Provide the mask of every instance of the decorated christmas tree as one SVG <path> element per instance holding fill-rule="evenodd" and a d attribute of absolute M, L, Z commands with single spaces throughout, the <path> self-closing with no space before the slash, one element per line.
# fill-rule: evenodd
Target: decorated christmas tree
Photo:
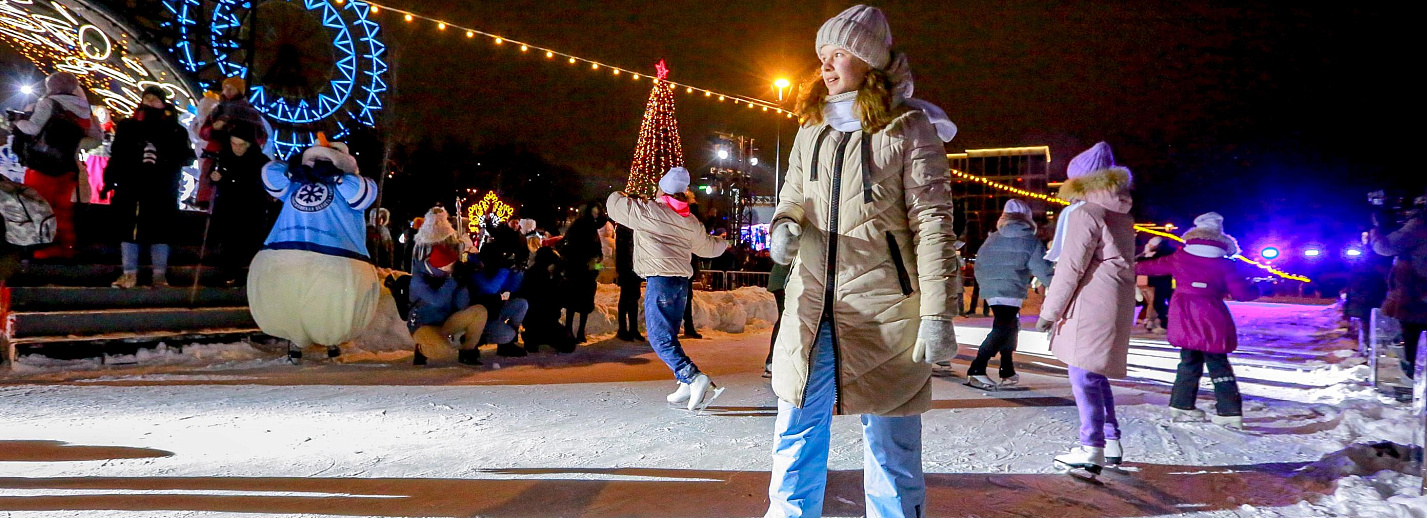
<path fill-rule="evenodd" d="M 662 60 L 655 66 L 658 74 L 647 103 L 636 146 L 634 158 L 625 192 L 634 195 L 652 197 L 658 193 L 657 181 L 671 168 L 684 165 L 682 147 L 674 112 L 673 86 L 666 81 L 668 70 Z"/>

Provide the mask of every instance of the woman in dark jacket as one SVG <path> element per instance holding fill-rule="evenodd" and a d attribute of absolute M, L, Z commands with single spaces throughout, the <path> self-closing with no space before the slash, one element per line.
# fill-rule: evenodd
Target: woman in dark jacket
<path fill-rule="evenodd" d="M 166 271 L 171 230 L 175 225 L 182 168 L 191 163 L 195 157 L 187 132 L 178 122 L 176 109 L 167 101 L 167 92 L 161 88 L 149 87 L 143 91 L 141 104 L 131 117 L 118 123 L 111 149 L 111 158 L 105 169 L 105 193 L 112 197 L 111 205 L 121 245 L 123 273 L 112 285 L 123 289 L 136 286 L 140 246 L 149 245 L 153 271 L 153 286 L 159 287 L 167 286 Z"/>
<path fill-rule="evenodd" d="M 578 343 L 586 343 L 585 330 L 588 316 L 594 309 L 594 302 L 597 286 L 598 266 L 603 260 L 602 246 L 598 232 L 605 222 L 602 208 L 596 203 L 591 203 L 583 208 L 581 216 L 571 224 L 561 243 L 561 253 L 565 260 L 567 285 L 566 322 L 567 328 Z M 579 314 L 578 332 L 574 329 L 575 313 Z"/>
<path fill-rule="evenodd" d="M 560 353 L 574 352 L 575 346 L 574 339 L 560 322 L 564 284 L 564 275 L 561 258 L 553 248 L 543 246 L 535 251 L 533 263 L 526 273 L 517 296 L 526 300 L 529 304 L 527 314 L 523 324 L 523 336 L 526 350 L 533 353 L 538 351 L 540 345 L 548 345 Z"/>

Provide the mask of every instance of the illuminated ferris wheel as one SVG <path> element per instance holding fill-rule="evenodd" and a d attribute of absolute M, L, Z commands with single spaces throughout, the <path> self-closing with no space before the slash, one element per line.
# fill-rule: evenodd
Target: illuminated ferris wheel
<path fill-rule="evenodd" d="M 317 131 L 324 131 L 330 139 L 342 139 L 357 127 L 374 125 L 387 87 L 384 77 L 387 70 L 385 45 L 379 40 L 379 24 L 369 19 L 370 9 L 366 3 L 357 1 L 334 3 L 328 0 L 161 0 L 165 17 L 158 25 L 167 32 L 169 50 L 186 73 L 195 78 L 199 88 L 211 89 L 225 77 L 244 77 L 250 85 L 249 101 L 272 120 L 277 131 L 276 146 L 279 155 L 285 156 L 315 143 Z"/>

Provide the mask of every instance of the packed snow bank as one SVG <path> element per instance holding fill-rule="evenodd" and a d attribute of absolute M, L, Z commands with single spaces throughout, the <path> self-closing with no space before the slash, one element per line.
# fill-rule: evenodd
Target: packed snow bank
<path fill-rule="evenodd" d="M 761 287 L 746 287 L 730 291 L 694 291 L 694 323 L 701 330 L 712 330 L 736 334 L 768 328 L 777 317 L 776 303 L 771 293 Z M 587 325 L 587 335 L 614 334 L 618 329 L 617 323 L 619 292 L 618 286 L 610 284 L 599 284 L 596 296 L 596 310 L 590 315 Z M 643 299 L 641 295 L 639 323 L 643 328 Z"/>
<path fill-rule="evenodd" d="M 694 321 L 699 330 L 710 330 L 734 334 L 767 329 L 777 317 L 776 303 L 771 293 L 760 287 L 746 287 L 731 291 L 694 291 Z M 385 357 L 380 354 L 362 354 L 402 351 L 411 351 L 414 345 L 405 323 L 400 317 L 390 293 L 385 290 L 376 315 L 366 331 L 356 339 L 350 348 L 344 348 L 344 356 L 352 355 L 349 359 L 375 360 L 382 361 Z M 586 324 L 586 334 L 590 336 L 611 335 L 617 332 L 619 288 L 612 284 L 599 284 L 596 294 L 595 311 L 591 313 Z M 643 329 L 643 296 L 639 303 L 639 325 Z"/>
<path fill-rule="evenodd" d="M 109 355 L 103 358 L 90 358 L 71 360 L 55 359 L 40 355 L 26 355 L 13 364 L 10 372 L 17 375 L 38 374 L 57 372 L 84 371 L 100 370 L 105 368 L 137 365 L 157 367 L 177 366 L 216 369 L 253 368 L 275 361 L 272 353 L 263 351 L 246 342 L 213 344 L 195 344 L 179 347 L 161 343 L 155 349 L 141 348 L 133 355 Z"/>
<path fill-rule="evenodd" d="M 1412 474 L 1420 473 L 1420 459 L 1413 459 L 1412 448 L 1392 442 L 1369 444 L 1354 444 L 1343 450 L 1328 455 L 1304 469 L 1306 476 L 1338 481 L 1336 491 L 1316 504 L 1303 504 L 1304 510 L 1330 511 L 1339 515 L 1367 518 L 1427 518 L 1427 496 L 1419 496 L 1422 479 Z"/>

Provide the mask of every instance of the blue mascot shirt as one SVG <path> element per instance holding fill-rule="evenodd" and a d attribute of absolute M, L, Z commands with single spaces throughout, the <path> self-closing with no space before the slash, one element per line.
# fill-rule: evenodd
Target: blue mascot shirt
<path fill-rule="evenodd" d="M 294 182 L 287 176 L 288 164 L 283 161 L 273 161 L 264 168 L 262 178 L 267 193 L 285 203 L 265 244 L 266 249 L 294 249 L 369 261 L 363 212 L 374 203 L 377 193 L 375 181 L 353 174 L 345 174 L 335 184 Z"/>

